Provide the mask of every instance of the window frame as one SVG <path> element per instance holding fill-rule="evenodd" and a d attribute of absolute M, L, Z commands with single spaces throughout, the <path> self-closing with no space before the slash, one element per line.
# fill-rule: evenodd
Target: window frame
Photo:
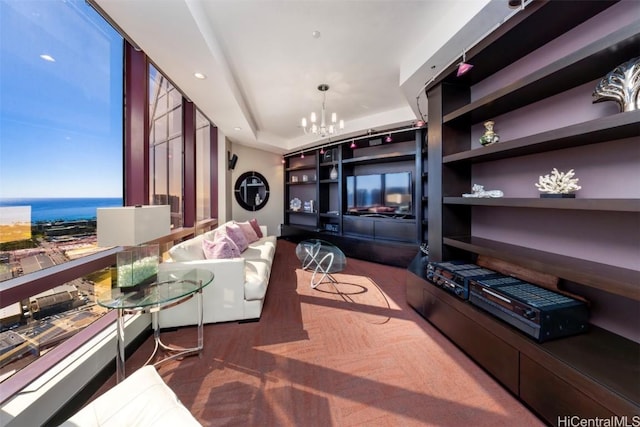
<path fill-rule="evenodd" d="M 125 206 L 147 204 L 149 199 L 149 155 L 148 82 L 147 67 L 150 62 L 145 53 L 128 41 L 127 35 L 90 1 L 89 2 L 124 38 L 124 54 L 123 157 L 123 197 Z M 174 86 L 182 96 L 183 110 L 183 148 L 185 152 L 183 159 L 183 227 L 172 230 L 171 234 L 152 242 L 167 246 L 217 227 L 218 203 L 217 199 L 218 159 L 217 153 L 218 137 L 217 128 L 210 119 L 210 168 L 210 217 L 196 222 L 195 121 L 195 105 L 187 100 L 178 87 Z M 4 307 L 36 294 L 116 264 L 116 255 L 122 248 L 116 247 L 39 271 L 4 281 L 0 290 L 0 297 Z M 100 332 L 110 327 L 115 328 L 116 312 L 111 311 L 4 381 L 0 390 L 0 403 L 4 403 L 67 357 Z"/>

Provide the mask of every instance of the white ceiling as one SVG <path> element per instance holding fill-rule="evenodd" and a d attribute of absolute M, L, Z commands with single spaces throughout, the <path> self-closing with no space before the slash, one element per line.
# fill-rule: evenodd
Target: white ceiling
<path fill-rule="evenodd" d="M 378 131 L 411 123 L 419 117 L 415 99 L 427 81 L 450 63 L 459 61 L 463 51 L 514 12 L 507 4 L 506 0 L 104 0 L 93 0 L 151 59 L 222 131 L 231 141 L 283 154 L 322 141 L 304 134 L 299 126 L 301 118 L 313 111 L 320 112 L 322 96 L 317 87 L 321 82 L 330 85 L 326 100 L 327 113 L 334 112 L 347 123 L 342 136 L 360 135 L 371 129 Z M 423 95 L 420 102 L 422 112 L 426 114 L 426 103 Z M 208 77 L 200 81 L 193 76 L 196 71 Z M 312 31 L 320 31 L 320 38 L 313 38 Z"/>

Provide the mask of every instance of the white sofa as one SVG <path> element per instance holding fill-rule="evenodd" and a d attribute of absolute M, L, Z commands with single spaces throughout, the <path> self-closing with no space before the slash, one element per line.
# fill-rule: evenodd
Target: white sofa
<path fill-rule="evenodd" d="M 225 259 L 206 259 L 202 247 L 202 239 L 213 240 L 216 229 L 173 246 L 168 252 L 172 260 L 159 264 L 162 271 L 173 271 L 194 268 L 202 268 L 212 271 L 215 276 L 213 282 L 203 289 L 203 321 L 207 323 L 256 319 L 260 317 L 268 285 L 277 242 L 276 237 L 267 235 L 267 226 L 260 226 L 263 237 L 249 245 L 239 258 Z M 159 328 L 177 327 L 197 324 L 197 298 L 192 299 L 159 313 Z M 217 228 L 225 227 L 228 223 L 224 223 Z"/>
<path fill-rule="evenodd" d="M 90 427 L 97 426 L 110 427 L 133 426 L 145 427 L 174 426 L 186 427 L 190 426 L 197 427 L 201 425 L 183 405 L 172 390 L 168 387 L 152 365 L 147 365 L 134 372 L 122 382 L 113 387 L 84 407 L 72 417 L 63 423 L 60 427 Z"/>

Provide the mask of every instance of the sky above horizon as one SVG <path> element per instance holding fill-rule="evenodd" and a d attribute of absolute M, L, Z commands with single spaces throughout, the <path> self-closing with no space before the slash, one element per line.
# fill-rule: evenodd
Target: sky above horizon
<path fill-rule="evenodd" d="M 122 37 L 112 28 L 83 0 L 0 0 L 0 198 L 57 197 L 122 197 L 123 185 L 122 76 L 123 72 Z"/>

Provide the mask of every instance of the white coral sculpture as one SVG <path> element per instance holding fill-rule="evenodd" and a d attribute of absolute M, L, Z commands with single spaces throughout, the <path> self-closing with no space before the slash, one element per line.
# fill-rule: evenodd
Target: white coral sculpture
<path fill-rule="evenodd" d="M 579 178 L 573 178 L 575 174 L 573 168 L 567 172 L 559 172 L 555 167 L 550 174 L 539 177 L 539 182 L 535 184 L 539 191 L 552 194 L 567 194 L 581 189 L 581 186 L 577 185 Z"/>

